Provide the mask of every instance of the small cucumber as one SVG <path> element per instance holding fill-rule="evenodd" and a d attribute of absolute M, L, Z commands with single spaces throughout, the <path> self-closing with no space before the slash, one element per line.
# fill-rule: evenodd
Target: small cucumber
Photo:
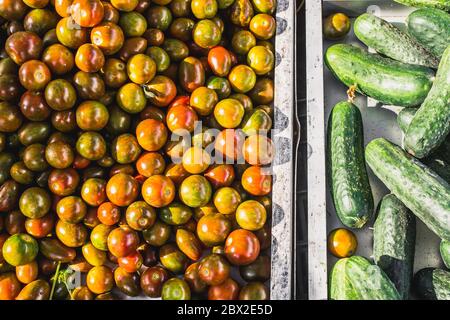
<path fill-rule="evenodd" d="M 403 300 L 407 300 L 409 296 L 410 288 L 413 276 L 413 270 L 416 230 L 416 224 L 415 217 L 405 205 L 392 193 L 383 197 L 380 203 L 377 218 L 374 224 L 374 231 L 373 236 L 374 242 L 373 249 L 374 261 L 387 275 L 394 284 Z"/>
<path fill-rule="evenodd" d="M 425 66 L 437 69 L 439 62 L 437 57 L 408 34 L 404 32 L 390 23 L 378 17 L 368 13 L 364 13 L 357 18 L 354 23 L 354 31 L 357 38 L 367 46 L 374 49 L 379 53 L 398 61 L 405 63 Z"/>
<path fill-rule="evenodd" d="M 356 85 L 356 90 L 360 93 L 373 98 L 386 105 L 393 105 L 409 107 L 421 105 L 431 88 L 434 77 L 434 73 L 431 69 L 421 66 L 406 64 L 375 54 L 368 53 L 367 51 L 353 45 L 343 44 L 335 44 L 327 49 L 325 56 L 325 61 L 327 66 L 336 77 L 347 86 Z"/>
<path fill-rule="evenodd" d="M 385 184 L 387 188 L 436 234 L 442 239 L 450 240 L 450 185 L 433 171 L 396 145 L 383 138 L 378 138 L 370 142 L 366 147 L 365 154 L 367 163 L 379 179 Z"/>
<path fill-rule="evenodd" d="M 430 8 L 422 8 L 424 9 L 419 9 L 411 13 L 406 19 L 409 34 L 410 34 L 420 43 L 427 48 L 438 57 L 441 57 L 448 45 L 450 45 L 450 15 L 442 10 Z"/>
<path fill-rule="evenodd" d="M 421 8 L 421 7 L 428 8 L 435 8 L 447 11 L 450 11 L 450 1 L 446 0 L 393 0 L 395 1 L 402 4 L 409 6 L 411 6 Z"/>
<path fill-rule="evenodd" d="M 400 300 L 400 295 L 392 282 L 379 267 L 370 263 L 366 258 L 359 256 L 353 256 L 348 258 L 344 258 L 337 261 L 332 270 L 330 284 L 330 298 L 333 300 Z"/>
<path fill-rule="evenodd" d="M 415 274 L 414 279 L 414 288 L 419 298 L 429 300 L 450 300 L 450 272 L 445 271 L 440 269 L 430 268 L 425 268 L 420 270 Z"/>
<path fill-rule="evenodd" d="M 418 158 L 422 158 L 426 156 L 432 151 L 441 145 L 446 138 L 450 131 L 450 44 L 442 56 L 436 76 L 436 78 L 430 91 L 424 102 L 414 116 L 406 132 L 404 141 L 406 149 L 413 155 Z"/>
<path fill-rule="evenodd" d="M 444 263 L 444 265 L 448 268 L 446 269 L 450 269 L 450 241 L 442 240 L 440 244 L 440 251 L 441 257 Z"/>
<path fill-rule="evenodd" d="M 332 196 L 337 215 L 344 225 L 351 228 L 362 228 L 373 215 L 373 198 L 364 159 L 364 152 L 363 125 L 360 111 L 356 106 L 349 102 L 344 101 L 335 105 L 331 112 L 328 123 L 328 135 L 327 144 L 328 166 L 329 170 L 328 174 L 331 187 Z"/>

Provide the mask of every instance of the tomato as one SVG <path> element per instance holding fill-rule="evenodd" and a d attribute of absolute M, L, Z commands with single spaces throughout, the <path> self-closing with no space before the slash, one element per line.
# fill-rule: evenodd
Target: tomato
<path fill-rule="evenodd" d="M 197 225 L 197 234 L 199 238 L 205 245 L 210 247 L 218 245 L 223 244 L 228 236 L 231 230 L 231 224 L 230 220 L 226 218 L 223 214 L 217 213 L 211 213 L 200 218 Z"/>
<path fill-rule="evenodd" d="M 228 236 L 225 243 L 225 253 L 227 258 L 232 264 L 237 265 L 246 265 L 251 263 L 256 260 L 260 252 L 260 246 L 258 238 L 251 232 L 247 230 L 243 229 L 238 229 L 231 232 Z"/>
<path fill-rule="evenodd" d="M 142 195 L 145 201 L 149 204 L 154 207 L 160 208 L 166 206 L 172 202 L 175 197 L 175 187 L 171 179 L 165 176 L 159 175 L 155 175 L 148 178 L 144 183 L 142 187 Z"/>
<path fill-rule="evenodd" d="M 238 191 L 233 188 L 229 187 L 223 187 L 218 189 L 214 195 L 213 200 L 214 198 L 214 204 L 218 211 L 223 214 L 230 214 L 234 213 L 240 204 L 242 200 L 240 195 Z"/>
<path fill-rule="evenodd" d="M 156 220 L 157 216 L 155 209 L 143 201 L 137 201 L 129 205 L 126 211 L 126 220 L 128 225 L 135 230 L 141 231 L 149 228 L 153 226 Z"/>
<path fill-rule="evenodd" d="M 199 266 L 199 275 L 200 279 L 208 285 L 219 285 L 223 283 L 228 279 L 230 272 L 230 265 L 223 256 L 216 254 L 211 254 L 201 259 Z"/>
<path fill-rule="evenodd" d="M 183 180 L 180 186 L 179 191 L 179 196 L 182 202 L 189 206 L 194 208 L 203 206 L 209 202 L 212 193 L 212 189 L 210 184 L 207 179 L 202 176 L 198 175 L 192 175 Z"/>
<path fill-rule="evenodd" d="M 222 127 L 231 129 L 232 128 L 236 128 L 241 122 L 243 118 L 245 110 L 242 104 L 238 100 L 230 98 L 221 100 L 217 103 L 214 109 L 214 116 L 216 120 Z"/>
<path fill-rule="evenodd" d="M 115 257 L 119 258 L 123 257 L 128 256 L 136 251 L 139 244 L 139 237 L 137 233 L 133 230 L 127 226 L 121 226 L 111 231 L 108 236 L 107 241 L 108 249 Z"/>
<path fill-rule="evenodd" d="M 252 68 L 246 65 L 241 64 L 236 66 L 231 70 L 229 74 L 228 79 L 234 91 L 241 93 L 245 93 L 251 90 L 255 86 L 256 82 L 256 75 Z"/>
<path fill-rule="evenodd" d="M 241 288 L 241 290 L 239 294 L 239 300 L 269 300 L 269 291 L 268 289 L 263 283 L 259 282 L 251 282 Z"/>
<path fill-rule="evenodd" d="M 185 170 L 192 174 L 198 174 L 204 172 L 209 166 L 212 160 L 210 156 L 204 149 L 197 147 L 190 147 L 184 154 L 182 160 L 183 166 Z"/>
<path fill-rule="evenodd" d="M 113 225 L 119 222 L 121 217 L 121 213 L 120 209 L 121 208 L 110 202 L 104 202 L 99 206 L 97 210 L 97 214 L 98 220 L 102 223 L 106 225 Z"/>
<path fill-rule="evenodd" d="M 210 286 L 208 290 L 208 300 L 237 300 L 239 293 L 239 286 L 237 282 L 231 278 L 227 278 L 222 284 Z"/>
<path fill-rule="evenodd" d="M 268 168 L 264 168 L 256 166 L 252 166 L 247 168 L 242 175 L 241 182 L 244 189 L 251 194 L 257 196 L 267 195 L 271 192 L 272 184 L 272 177 L 270 173 Z"/>
<path fill-rule="evenodd" d="M 275 33 L 276 29 L 276 22 L 274 18 L 268 14 L 263 13 L 255 15 L 251 20 L 249 27 L 250 30 L 258 39 L 267 40 L 273 37 Z"/>
<path fill-rule="evenodd" d="M 164 124 L 160 121 L 152 119 L 145 119 L 139 123 L 136 129 L 136 136 L 138 141 L 142 148 L 148 151 L 156 151 L 162 148 L 166 142 L 168 134 L 167 130 Z"/>
<path fill-rule="evenodd" d="M 166 166 L 165 161 L 161 154 L 156 152 L 147 152 L 139 157 L 136 163 L 136 167 L 139 173 L 140 174 L 146 177 L 149 177 L 153 175 L 159 175 L 163 174 Z"/>
<path fill-rule="evenodd" d="M 357 239 L 354 233 L 347 229 L 342 228 L 338 228 L 330 232 L 328 236 L 328 251 L 338 258 L 344 258 L 352 256 L 356 252 L 358 244 Z"/>
<path fill-rule="evenodd" d="M 215 189 L 222 187 L 226 187 L 230 186 L 233 182 L 235 178 L 235 174 L 233 166 L 228 164 L 219 164 L 209 168 L 204 175 L 209 181 Z"/>
<path fill-rule="evenodd" d="M 16 266 L 15 272 L 16 270 L 16 276 L 19 281 L 24 284 L 28 284 L 37 279 L 38 275 L 38 265 L 36 261 L 33 261 L 25 265 Z"/>
<path fill-rule="evenodd" d="M 178 229 L 176 233 L 176 242 L 179 249 L 190 259 L 194 261 L 199 260 L 202 254 L 203 249 L 202 244 L 193 232 L 186 230 L 182 229 Z"/>
<path fill-rule="evenodd" d="M 77 51 L 75 57 L 75 63 L 77 67 L 81 70 L 85 72 L 97 72 L 103 67 L 105 62 L 105 58 L 102 52 L 98 46 L 91 44 L 87 43 L 80 46 Z"/>
<path fill-rule="evenodd" d="M 205 291 L 207 287 L 207 284 L 200 279 L 198 271 L 199 271 L 199 262 L 195 262 L 190 265 L 189 266 L 186 270 L 184 275 L 184 279 L 188 284 L 191 290 L 192 291 L 196 293 L 201 293 Z"/>
<path fill-rule="evenodd" d="M 111 22 L 105 22 L 96 26 L 92 29 L 90 34 L 91 42 L 95 45 L 102 50 L 105 55 L 112 55 L 118 52 L 122 47 L 124 43 L 125 39 L 122 29 L 116 24 Z"/>
<path fill-rule="evenodd" d="M 27 90 L 36 91 L 43 90 L 51 79 L 51 74 L 49 69 L 46 64 L 38 60 L 29 60 L 21 65 L 19 72 L 19 78 L 20 82 Z"/>
<path fill-rule="evenodd" d="M 96 178 L 88 178 L 83 184 L 80 191 L 81 196 L 86 203 L 92 206 L 98 206 L 106 200 L 106 190 L 105 192 L 106 185 L 106 181 L 102 179 Z"/>
<path fill-rule="evenodd" d="M 144 54 L 136 54 L 130 58 L 127 62 L 127 72 L 129 77 L 132 82 L 139 84 L 144 84 L 152 80 L 156 73 L 156 64 L 154 60 L 150 57 Z"/>
<path fill-rule="evenodd" d="M 216 92 L 212 89 L 204 86 L 200 86 L 194 90 L 191 94 L 189 104 L 200 116 L 205 116 L 210 115 L 218 101 L 218 97 Z"/>
<path fill-rule="evenodd" d="M 167 113 L 166 120 L 167 126 L 170 131 L 180 135 L 184 134 L 185 130 L 189 132 L 194 132 L 195 125 L 198 120 L 197 114 L 190 106 L 186 105 L 178 105 L 170 107 Z"/>
<path fill-rule="evenodd" d="M 253 200 L 248 200 L 238 205 L 236 212 L 236 220 L 240 227 L 247 230 L 254 231 L 261 229 L 264 225 L 266 221 L 267 217 L 266 208 L 265 210 L 264 206 L 257 201 Z"/>
<path fill-rule="evenodd" d="M 220 132 L 215 141 L 215 150 L 221 154 L 226 158 L 232 160 L 236 160 L 242 156 L 242 149 L 244 141 L 244 135 L 242 132 L 232 129 L 225 129 Z"/>
<path fill-rule="evenodd" d="M 106 186 L 106 193 L 109 200 L 114 204 L 118 206 L 127 206 L 133 202 L 138 196 L 139 191 L 139 187 L 138 183 L 131 175 L 123 173 L 119 173 L 112 176 L 108 182 Z"/>
<path fill-rule="evenodd" d="M 161 295 L 163 284 L 169 279 L 169 275 L 167 271 L 163 268 L 159 266 L 155 266 L 147 269 L 142 273 L 140 280 L 140 285 L 145 295 L 153 298 L 160 297 Z"/>
<path fill-rule="evenodd" d="M 25 222 L 25 228 L 28 234 L 32 235 L 35 238 L 42 238 L 50 234 L 54 227 L 55 223 L 55 219 L 53 214 L 47 214 L 41 218 L 37 218 L 33 219 L 27 218 Z"/>
<path fill-rule="evenodd" d="M 211 49 L 208 53 L 208 63 L 210 67 L 214 74 L 218 76 L 223 77 L 227 76 L 231 69 L 232 63 L 232 56 L 228 50 L 221 46 L 218 46 Z"/>
<path fill-rule="evenodd" d="M 118 262 L 119 266 L 129 273 L 133 273 L 138 271 L 142 265 L 143 261 L 143 258 L 141 254 L 137 251 L 127 256 L 118 258 Z"/>
<path fill-rule="evenodd" d="M 92 27 L 96 25 L 102 21 L 104 14 L 104 6 L 100 0 L 74 0 L 70 8 L 72 18 L 74 19 L 77 24 L 83 27 Z"/>
<path fill-rule="evenodd" d="M 17 278 L 15 274 L 11 272 L 7 273 L 0 274 L 0 300 L 14 300 L 17 296 L 19 293 L 21 289 L 21 285 Z"/>
<path fill-rule="evenodd" d="M 106 266 L 98 266 L 92 268 L 88 273 L 86 279 L 86 283 L 88 287 L 93 293 L 98 294 L 104 293 L 112 290 L 114 283 L 114 277 L 112 272 L 110 268 Z"/>

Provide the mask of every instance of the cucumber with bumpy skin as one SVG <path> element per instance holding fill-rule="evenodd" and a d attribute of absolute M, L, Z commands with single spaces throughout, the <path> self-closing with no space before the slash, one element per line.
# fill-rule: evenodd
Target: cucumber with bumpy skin
<path fill-rule="evenodd" d="M 360 111 L 356 106 L 349 102 L 342 101 L 335 105 L 331 112 L 328 123 L 328 137 L 327 142 L 328 150 L 327 154 L 328 158 L 329 178 L 332 196 L 337 215 L 344 225 L 351 228 L 362 228 L 372 216 L 373 212 L 373 198 L 364 159 L 364 152 L 363 125 Z"/>
<path fill-rule="evenodd" d="M 428 8 L 435 8 L 447 11 L 450 11 L 450 1 L 446 0 L 393 0 L 395 1 L 402 4 L 409 6 L 417 7 L 419 8 L 423 7 Z"/>
<path fill-rule="evenodd" d="M 433 159 L 444 161 L 446 163 L 450 163 L 450 138 L 448 135 L 445 140 L 435 152 L 425 161 L 427 165 L 430 165 L 430 161 Z M 418 109 L 419 108 L 404 108 L 397 114 L 397 122 L 401 130 L 405 133 Z M 438 167 L 443 167 L 440 163 Z M 449 181 L 448 179 L 445 180 Z M 450 170 L 450 168 L 447 169 Z"/>
<path fill-rule="evenodd" d="M 400 296 L 393 283 L 379 267 L 370 263 L 367 259 L 359 256 L 353 256 L 348 258 L 344 258 L 337 261 L 333 268 L 331 273 L 330 290 L 330 298 L 334 300 L 399 300 Z"/>
<path fill-rule="evenodd" d="M 408 32 L 420 43 L 434 53 L 437 57 L 441 57 L 446 48 L 450 43 L 450 14 L 438 9 L 428 8 L 422 8 L 424 9 L 419 9 L 411 13 L 407 18 Z"/>
<path fill-rule="evenodd" d="M 441 257 L 445 265 L 449 270 L 450 268 L 450 241 L 442 240 L 440 244 L 440 251 Z"/>
<path fill-rule="evenodd" d="M 402 299 L 408 299 L 411 284 L 413 276 L 413 270 L 416 230 L 415 216 L 411 212 L 395 195 L 390 194 L 383 197 L 379 206 L 378 215 L 374 225 L 374 230 L 373 237 L 374 241 L 373 250 L 374 261 L 387 275 L 396 287 Z"/>
<path fill-rule="evenodd" d="M 370 142 L 366 147 L 365 153 L 366 161 L 375 174 L 398 199 L 403 203 L 436 234 L 442 239 L 450 240 L 450 185 L 433 171 L 396 145 L 383 138 L 378 138 Z"/>
<path fill-rule="evenodd" d="M 404 32 L 390 23 L 374 15 L 368 13 L 364 13 L 357 18 L 354 23 L 354 30 L 356 37 L 367 46 L 374 49 L 379 53 L 398 61 L 405 63 L 426 66 L 426 67 L 437 68 L 439 61 L 437 57 L 408 34 Z"/>
<path fill-rule="evenodd" d="M 367 51 L 353 45 L 343 44 L 335 44 L 327 49 L 325 56 L 325 61 L 328 67 L 335 76 L 347 86 L 351 86 L 356 85 L 356 91 L 360 93 L 373 98 L 384 104 L 410 107 L 420 105 L 425 99 L 432 85 L 434 78 L 434 73 L 431 69 L 421 66 L 406 64 L 376 54 L 368 53 Z"/>
<path fill-rule="evenodd" d="M 450 272 L 445 271 L 440 269 L 430 268 L 425 268 L 418 271 L 414 277 L 414 287 L 417 294 L 421 299 L 432 300 L 450 300 Z"/>
<path fill-rule="evenodd" d="M 424 102 L 414 116 L 406 132 L 404 143 L 408 152 L 418 158 L 422 158 L 428 155 L 432 151 L 441 145 L 446 138 L 450 131 L 450 44 L 443 55 L 432 87 Z"/>

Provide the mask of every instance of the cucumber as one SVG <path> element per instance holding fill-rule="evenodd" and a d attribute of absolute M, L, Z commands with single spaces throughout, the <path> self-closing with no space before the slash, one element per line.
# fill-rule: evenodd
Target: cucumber
<path fill-rule="evenodd" d="M 427 48 L 438 57 L 441 57 L 446 48 L 450 43 L 450 15 L 442 10 L 430 8 L 422 8 L 424 9 L 419 9 L 413 12 L 408 16 L 406 21 L 409 34 L 415 38 L 420 43 Z"/>
<path fill-rule="evenodd" d="M 415 216 L 410 211 L 395 195 L 390 194 L 383 197 L 380 203 L 377 219 L 374 224 L 374 232 L 373 236 L 374 240 L 373 251 L 374 261 L 386 274 L 396 287 L 402 299 L 407 300 L 409 296 L 410 288 L 413 276 L 413 270 L 416 228 Z"/>
<path fill-rule="evenodd" d="M 378 17 L 368 13 L 364 13 L 357 18 L 354 23 L 354 31 L 357 38 L 367 46 L 374 49 L 379 53 L 383 55 L 404 63 L 426 66 L 436 69 L 439 63 L 439 59 L 430 51 L 424 47 L 416 40 L 408 34 L 404 32 L 390 23 Z"/>
<path fill-rule="evenodd" d="M 449 269 L 450 269 L 450 241 L 442 240 L 440 244 L 440 251 L 441 257 L 443 261 L 445 266 Z"/>
<path fill-rule="evenodd" d="M 368 53 L 367 51 L 355 46 L 346 44 L 335 44 L 327 49 L 325 56 L 325 63 L 334 75 L 342 82 L 348 86 L 356 85 L 356 90 L 360 93 L 373 98 L 384 104 L 402 106 L 408 107 L 421 105 L 431 88 L 434 77 L 434 73 L 431 69 L 421 66 L 406 64 L 375 54 Z"/>
<path fill-rule="evenodd" d="M 327 144 L 328 166 L 329 170 L 328 175 L 331 187 L 331 192 L 337 215 L 344 225 L 351 228 L 360 228 L 364 226 L 368 220 L 372 217 L 374 209 L 372 193 L 367 173 L 364 157 L 364 152 L 363 125 L 360 111 L 356 106 L 349 102 L 344 101 L 335 105 L 331 112 L 328 123 L 328 135 Z"/>
<path fill-rule="evenodd" d="M 450 135 L 445 140 L 427 160 L 425 160 L 426 164 L 429 165 L 434 162 L 433 159 L 447 163 L 450 163 Z M 405 133 L 418 109 L 419 108 L 403 108 L 397 116 L 397 122 L 401 130 Z M 442 167 L 440 164 L 438 167 Z"/>
<path fill-rule="evenodd" d="M 400 296 L 393 283 L 379 267 L 370 263 L 366 258 L 358 256 L 349 257 L 338 260 L 334 266 L 331 273 L 330 290 L 330 298 L 333 300 L 399 300 Z"/>
<path fill-rule="evenodd" d="M 436 234 L 442 239 L 450 240 L 450 185 L 434 172 L 396 145 L 383 138 L 378 138 L 370 142 L 366 147 L 365 154 L 367 163 L 374 173 L 399 200 L 403 203 Z"/>
<path fill-rule="evenodd" d="M 422 158 L 426 156 L 433 150 L 440 146 L 450 132 L 450 45 L 445 51 L 442 57 L 436 76 L 436 78 L 430 91 L 424 102 L 414 116 L 406 132 L 404 143 L 408 152 L 418 158 Z"/>
<path fill-rule="evenodd" d="M 440 269 L 432 268 L 425 268 L 418 271 L 414 277 L 414 288 L 419 298 L 429 300 L 450 300 L 450 272 L 445 271 Z"/>
<path fill-rule="evenodd" d="M 402 132 L 406 132 L 406 131 L 410 124 L 414 116 L 418 109 L 419 108 L 404 108 L 398 113 L 397 118 L 397 122 Z"/>
<path fill-rule="evenodd" d="M 431 8 L 435 8 L 447 11 L 450 11 L 450 1 L 446 0 L 393 0 L 395 1 L 402 4 L 409 6 L 417 7 L 422 8 L 420 7 Z"/>

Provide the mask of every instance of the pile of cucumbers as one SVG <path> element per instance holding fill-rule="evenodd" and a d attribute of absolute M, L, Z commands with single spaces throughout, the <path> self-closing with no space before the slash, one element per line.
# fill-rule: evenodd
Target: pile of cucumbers
<path fill-rule="evenodd" d="M 355 45 L 335 44 L 328 48 L 325 55 L 326 64 L 335 77 L 354 91 L 377 100 L 382 104 L 404 107 L 398 115 L 398 124 L 404 135 L 403 146 L 398 146 L 382 137 L 373 140 L 364 148 L 363 126 L 360 112 L 349 93 L 349 101 L 343 101 L 334 106 L 328 122 L 327 157 L 328 176 L 335 210 L 342 224 L 349 228 L 361 228 L 368 225 L 374 218 L 374 202 L 367 172 L 366 163 L 391 192 L 381 200 L 373 227 L 373 263 L 364 257 L 352 256 L 340 259 L 332 269 L 330 283 L 330 298 L 339 300 L 384 299 L 390 300 L 409 299 L 411 295 L 423 299 L 450 300 L 450 272 L 442 269 L 425 268 L 413 275 L 416 228 L 416 218 L 420 219 L 429 229 L 442 239 L 440 250 L 444 265 L 450 270 L 450 29 L 450 0 L 394 0 L 401 3 L 419 8 L 411 13 L 406 19 L 407 31 L 403 31 L 385 20 L 367 13 L 361 15 L 354 21 L 354 33 L 362 43 L 376 51 L 372 53 Z"/>

